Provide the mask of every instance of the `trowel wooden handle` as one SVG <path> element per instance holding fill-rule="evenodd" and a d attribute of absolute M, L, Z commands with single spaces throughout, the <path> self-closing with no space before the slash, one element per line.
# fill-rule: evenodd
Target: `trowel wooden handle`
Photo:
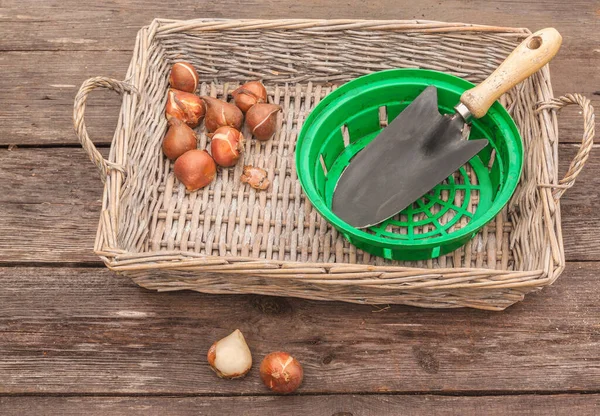
<path fill-rule="evenodd" d="M 464 92 L 460 100 L 469 110 L 475 118 L 482 118 L 494 102 L 503 94 L 517 84 L 530 76 L 541 68 L 555 56 L 559 49 L 563 39 L 555 28 L 545 28 L 534 33 L 525 39 L 487 79 L 477 86 Z"/>

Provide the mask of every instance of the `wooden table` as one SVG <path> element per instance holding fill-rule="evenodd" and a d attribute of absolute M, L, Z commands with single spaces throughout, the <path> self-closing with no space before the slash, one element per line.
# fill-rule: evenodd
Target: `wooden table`
<path fill-rule="evenodd" d="M 407 1 L 390 0 L 325 2 L 316 0 L 128 1 L 29 1 L 3 0 L 0 4 L 0 410 L 1 415 L 115 415 L 217 414 L 392 415 L 432 414 L 455 415 L 569 414 L 574 416 L 600 414 L 600 208 L 600 152 L 595 149 L 577 184 L 562 199 L 564 240 L 568 266 L 553 286 L 500 313 L 471 310 L 429 310 L 400 306 L 386 308 L 257 296 L 214 296 L 187 292 L 160 294 L 141 289 L 127 279 L 110 274 L 92 251 L 100 208 L 101 186 L 96 171 L 78 144 L 72 129 L 72 101 L 81 82 L 97 74 L 122 79 L 130 60 L 137 30 L 155 17 L 184 19 L 197 17 L 318 18 L 428 19 L 538 28 L 555 25 L 564 36 L 563 48 L 551 66 L 555 95 L 578 91 L 591 98 L 600 109 L 600 2 L 587 0 Z M 244 331 L 258 360 L 271 350 L 288 349 L 305 365 L 305 383 L 296 397 L 272 396 L 260 383 L 256 366 L 245 380 L 220 381 L 206 365 L 205 356 L 210 343 L 237 327 Z M 90 134 L 106 154 L 114 131 L 119 100 L 109 92 L 93 94 L 88 111 Z M 562 171 L 575 153 L 583 127 L 576 110 L 566 109 L 560 118 Z"/>

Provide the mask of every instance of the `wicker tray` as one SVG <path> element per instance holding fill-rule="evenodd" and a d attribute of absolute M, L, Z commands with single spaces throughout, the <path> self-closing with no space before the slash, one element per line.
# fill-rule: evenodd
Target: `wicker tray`
<path fill-rule="evenodd" d="M 466 307 L 501 310 L 523 298 L 525 294 L 551 284 L 565 268 L 559 198 L 572 185 L 588 157 L 594 133 L 593 110 L 588 99 L 576 94 L 553 98 L 548 66 L 501 98 L 521 130 L 526 154 L 521 182 L 509 205 L 467 245 L 444 257 L 422 262 L 394 262 L 371 256 L 348 244 L 308 203 L 297 179 L 293 158 L 297 133 L 310 110 L 335 87 L 365 73 L 396 67 L 419 67 L 447 72 L 479 83 L 531 32 L 520 29 L 420 21 L 297 20 L 199 20 L 179 21 L 158 19 L 140 30 L 125 82 L 102 77 L 86 80 L 75 99 L 74 124 L 80 142 L 100 171 L 105 187 L 95 250 L 110 269 L 132 278 L 140 286 L 161 291 L 186 289 L 209 293 L 250 293 L 376 304 L 399 303 L 428 307 Z M 200 93 L 223 97 L 248 79 L 262 79 L 269 91 L 269 100 L 283 105 L 277 137 L 261 145 L 254 140 L 247 143 L 245 162 L 267 168 L 272 185 L 267 192 L 258 193 L 239 183 L 241 165 L 221 172 L 209 188 L 189 194 L 174 178 L 171 164 L 161 154 L 161 142 L 166 129 L 164 110 L 170 65 L 176 60 L 192 61 L 201 76 Z M 86 133 L 84 114 L 88 93 L 99 87 L 112 89 L 124 95 L 119 120 L 108 160 L 104 160 Z M 585 128 L 583 143 L 563 180 L 558 178 L 556 110 L 570 104 L 581 105 Z M 206 148 L 207 137 L 199 134 L 200 148 Z"/>

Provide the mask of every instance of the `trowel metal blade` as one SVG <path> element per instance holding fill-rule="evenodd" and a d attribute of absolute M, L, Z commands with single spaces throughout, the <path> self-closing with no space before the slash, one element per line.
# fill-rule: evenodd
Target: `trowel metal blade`
<path fill-rule="evenodd" d="M 473 157 L 487 145 L 487 139 L 475 140 L 463 140 L 463 130 L 469 127 L 458 114 L 444 116 L 439 113 L 437 101 L 437 89 L 433 86 L 429 86 L 405 109 L 366 147 L 355 156 L 342 174 L 333 193 L 332 211 L 343 220 L 356 228 L 365 228 L 379 223 L 397 214 L 445 179 Z"/>

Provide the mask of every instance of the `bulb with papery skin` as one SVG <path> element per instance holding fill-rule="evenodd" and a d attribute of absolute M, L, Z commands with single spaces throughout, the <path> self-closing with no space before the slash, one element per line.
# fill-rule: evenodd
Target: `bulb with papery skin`
<path fill-rule="evenodd" d="M 245 113 L 254 105 L 258 103 L 265 103 L 267 100 L 267 92 L 263 84 L 259 81 L 251 81 L 241 86 L 232 92 L 233 97 L 236 105 Z"/>
<path fill-rule="evenodd" d="M 169 88 L 168 93 L 168 97 L 165 111 L 167 120 L 174 118 L 184 121 L 187 125 L 193 128 L 198 126 L 202 121 L 205 115 L 205 108 L 204 103 L 199 97 L 194 94 Z"/>
<path fill-rule="evenodd" d="M 211 154 L 216 163 L 220 166 L 225 167 L 231 167 L 235 165 L 241 157 L 244 147 L 244 139 L 242 134 L 237 130 L 232 127 L 226 126 L 222 126 L 210 135 L 211 139 L 210 148 L 211 146 Z"/>
<path fill-rule="evenodd" d="M 216 165 L 212 157 L 204 150 L 195 149 L 187 152 L 180 156 L 175 162 L 173 168 L 174 173 L 178 180 L 185 185 L 186 189 L 191 192 L 195 191 L 204 187 L 211 183 L 214 179 L 216 175 Z"/>
<path fill-rule="evenodd" d="M 254 137 L 261 141 L 265 141 L 271 138 L 276 131 L 277 125 L 277 114 L 281 111 L 281 107 L 278 105 L 263 103 L 261 104 L 256 104 L 251 107 L 246 114 L 246 124 Z"/>
<path fill-rule="evenodd" d="M 297 360 L 286 352 L 274 352 L 267 355 L 263 360 L 260 366 L 260 377 L 264 384 L 270 389 L 275 392 L 283 394 L 288 394 L 294 392 L 301 384 L 303 380 L 303 368 Z"/>
<path fill-rule="evenodd" d="M 212 97 L 204 96 L 202 98 L 206 105 L 205 126 L 209 133 L 216 131 L 219 127 L 228 126 L 235 128 L 236 130 L 240 130 L 243 122 L 243 114 L 237 106 Z"/>
<path fill-rule="evenodd" d="M 169 79 L 169 83 L 172 88 L 186 92 L 193 93 L 197 88 L 199 77 L 194 67 L 190 63 L 184 62 L 177 62 L 172 66 Z"/>
<path fill-rule="evenodd" d="M 224 378 L 231 379 L 244 377 L 250 370 L 252 366 L 252 357 L 251 352 L 241 331 L 237 329 L 226 337 L 214 343 L 210 348 L 207 354 L 207 359 L 209 364 L 213 370 L 219 377 Z"/>
<path fill-rule="evenodd" d="M 195 132 L 181 120 L 173 118 L 168 121 L 169 127 L 163 140 L 163 144 L 162 148 L 164 153 L 170 160 L 175 161 L 180 156 L 190 150 L 196 149 L 197 145 L 197 137 Z"/>

